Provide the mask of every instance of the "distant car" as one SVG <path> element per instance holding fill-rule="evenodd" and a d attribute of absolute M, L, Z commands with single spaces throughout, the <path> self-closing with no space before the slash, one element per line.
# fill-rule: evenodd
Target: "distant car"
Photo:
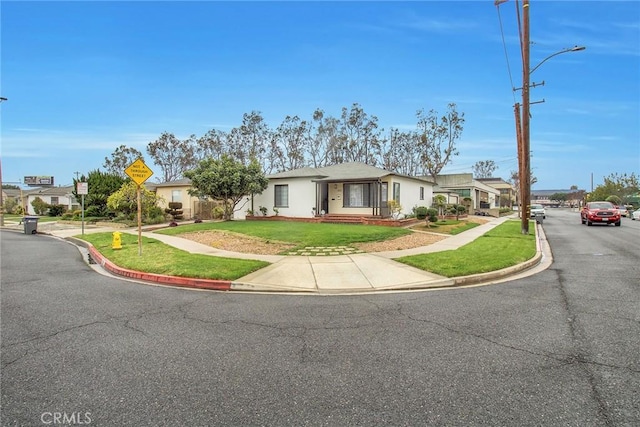
<path fill-rule="evenodd" d="M 631 219 L 634 220 L 640 220 L 640 208 L 638 209 L 637 209 L 631 213 Z"/>
<path fill-rule="evenodd" d="M 621 218 L 619 210 L 611 203 L 606 201 L 597 201 L 595 202 L 589 202 L 581 209 L 581 223 L 591 226 L 595 223 L 609 224 L 612 223 L 616 226 L 621 226 Z"/>
<path fill-rule="evenodd" d="M 542 214 L 543 215 L 543 219 L 546 219 L 546 214 L 544 206 L 539 204 L 532 204 L 530 207 L 530 217 L 533 218 L 538 214 Z"/>
<path fill-rule="evenodd" d="M 620 213 L 620 215 L 624 217 L 628 217 L 629 213 L 626 207 L 624 206 L 616 206 L 616 207 Z"/>

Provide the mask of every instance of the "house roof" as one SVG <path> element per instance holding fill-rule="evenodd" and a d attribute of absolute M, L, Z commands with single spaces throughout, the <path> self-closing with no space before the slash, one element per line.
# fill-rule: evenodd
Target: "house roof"
<path fill-rule="evenodd" d="M 73 185 L 69 186 L 49 187 L 35 188 L 31 190 L 26 190 L 22 192 L 26 195 L 35 195 L 58 196 L 66 196 L 72 193 L 74 189 Z"/>
<path fill-rule="evenodd" d="M 187 178 L 183 178 L 178 180 L 159 183 L 154 183 L 146 184 L 147 187 L 167 187 L 186 186 L 190 186 L 191 184 L 191 180 Z"/>
<path fill-rule="evenodd" d="M 320 168 L 316 168 L 306 167 L 267 176 L 268 179 L 289 178 L 314 178 L 313 181 L 321 182 L 338 181 L 371 180 L 377 180 L 383 177 L 392 175 L 399 176 L 431 183 L 428 179 L 421 177 L 410 177 L 360 162 L 348 162 Z"/>

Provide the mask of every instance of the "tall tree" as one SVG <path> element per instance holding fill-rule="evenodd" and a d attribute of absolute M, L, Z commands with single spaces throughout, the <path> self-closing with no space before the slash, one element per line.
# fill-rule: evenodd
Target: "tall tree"
<path fill-rule="evenodd" d="M 123 179 L 127 177 L 125 170 L 126 168 L 139 158 L 144 161 L 143 154 L 135 148 L 124 146 L 126 145 L 121 145 L 111 154 L 111 158 L 106 157 L 103 166 L 108 174 L 113 174 L 122 177 Z"/>
<path fill-rule="evenodd" d="M 270 169 L 277 171 L 283 171 L 297 169 L 305 166 L 305 152 L 306 140 L 309 135 L 309 126 L 306 120 L 302 120 L 297 116 L 286 116 L 283 122 L 279 125 L 274 134 L 272 139 L 273 145 L 270 151 L 277 155 L 273 160 L 277 163 Z"/>
<path fill-rule="evenodd" d="M 414 176 L 420 174 L 421 170 L 421 165 L 420 154 L 417 143 L 418 139 L 416 133 L 412 131 L 402 131 L 392 128 L 389 134 L 389 138 L 382 140 L 381 151 L 382 163 L 382 167 L 387 170 L 406 175 Z"/>
<path fill-rule="evenodd" d="M 267 169 L 265 159 L 266 150 L 272 133 L 260 112 L 256 111 L 243 114 L 243 121 L 234 136 L 233 145 L 229 145 L 235 148 L 234 156 L 244 165 L 249 165 L 253 159 L 259 160 L 263 169 Z"/>
<path fill-rule="evenodd" d="M 196 163 L 195 157 L 196 139 L 195 134 L 184 140 L 177 139 L 173 133 L 164 132 L 157 140 L 150 142 L 147 146 L 147 152 L 157 166 L 161 168 L 161 173 L 156 179 L 161 182 L 170 182 L 182 178 L 185 171 L 194 167 Z"/>
<path fill-rule="evenodd" d="M 306 153 L 308 154 L 310 165 L 315 168 L 329 166 L 337 163 L 341 163 L 339 133 L 338 129 L 339 125 L 339 119 L 326 115 L 322 109 L 316 109 L 313 114 L 312 121 L 309 130 L 309 137 L 307 141 Z"/>
<path fill-rule="evenodd" d="M 230 220 L 235 212 L 243 207 L 236 207 L 244 198 L 253 194 L 260 194 L 267 188 L 268 182 L 257 160 L 252 158 L 247 166 L 227 155 L 223 155 L 219 160 L 208 158 L 199 162 L 198 166 L 194 169 L 186 172 L 185 176 L 191 180 L 192 186 L 191 195 L 211 198 L 223 202 L 225 220 Z"/>
<path fill-rule="evenodd" d="M 473 173 L 476 178 L 491 178 L 493 173 L 498 167 L 493 160 L 487 160 L 483 161 L 479 161 L 474 164 L 473 169 Z"/>
<path fill-rule="evenodd" d="M 455 145 L 462 133 L 465 120 L 464 113 L 459 114 L 456 109 L 456 103 L 449 103 L 448 110 L 443 116 L 439 117 L 437 111 L 431 110 L 427 115 L 423 110 L 419 110 L 416 115 L 418 120 L 417 127 L 420 138 L 419 145 L 422 153 L 421 159 L 424 170 L 435 180 L 440 171 L 452 160 L 452 156 L 459 155 Z"/>
<path fill-rule="evenodd" d="M 354 103 L 349 110 L 343 106 L 340 122 L 340 137 L 342 152 L 342 162 L 349 162 L 353 161 L 360 162 L 375 166 L 380 158 L 380 133 L 378 130 L 378 120 L 376 116 L 369 116 L 358 103 Z"/>
<path fill-rule="evenodd" d="M 212 129 L 203 136 L 197 139 L 196 143 L 195 154 L 196 161 L 202 160 L 205 158 L 210 157 L 218 160 L 223 154 L 231 152 L 227 144 L 228 136 L 225 132 L 214 129 Z"/>

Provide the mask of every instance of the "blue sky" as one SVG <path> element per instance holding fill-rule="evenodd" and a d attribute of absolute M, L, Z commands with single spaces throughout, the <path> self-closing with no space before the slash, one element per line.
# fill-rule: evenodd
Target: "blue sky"
<path fill-rule="evenodd" d="M 76 172 L 85 173 L 100 167 L 121 143 L 145 152 L 145 146 L 166 131 L 180 137 L 201 136 L 213 128 L 226 131 L 241 124 L 242 114 L 258 110 L 273 129 L 289 114 L 309 119 L 316 107 L 337 118 L 343 108 L 358 102 L 369 115 L 376 115 L 382 128 L 414 129 L 418 109 L 445 111 L 448 103 L 454 102 L 467 119 L 457 147 L 460 153 L 443 173 L 471 172 L 474 162 L 493 159 L 499 167 L 493 175 L 507 178 L 517 167 L 513 105 L 522 96 L 511 88 L 523 85 L 515 0 L 495 8 L 493 0 L 475 1 L 347 2 L 80 2 L 1 2 L 1 62 L 0 95 L 9 99 L 0 105 L 2 176 L 4 182 L 21 181 L 26 175 L 52 175 L 59 185 L 70 184 Z M 546 83 L 531 90 L 531 102 L 546 101 L 531 106 L 531 167 L 539 182 L 532 189 L 567 189 L 574 184 L 587 191 L 611 173 L 640 174 L 640 1 L 543 1 L 531 0 L 531 68 L 555 52 L 577 45 L 587 46 L 585 51 L 561 54 L 546 61 L 532 75 L 532 81 Z"/>

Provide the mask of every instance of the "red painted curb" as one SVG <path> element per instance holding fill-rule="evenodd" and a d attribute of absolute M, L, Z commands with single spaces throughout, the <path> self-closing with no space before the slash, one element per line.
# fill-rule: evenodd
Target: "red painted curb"
<path fill-rule="evenodd" d="M 129 278 L 157 283 L 163 285 L 202 289 L 225 291 L 231 291 L 231 281 L 223 280 L 202 279 L 173 276 L 135 271 L 119 267 L 106 258 L 91 245 L 88 249 L 91 258 L 98 264 L 108 271 L 116 275 Z"/>

